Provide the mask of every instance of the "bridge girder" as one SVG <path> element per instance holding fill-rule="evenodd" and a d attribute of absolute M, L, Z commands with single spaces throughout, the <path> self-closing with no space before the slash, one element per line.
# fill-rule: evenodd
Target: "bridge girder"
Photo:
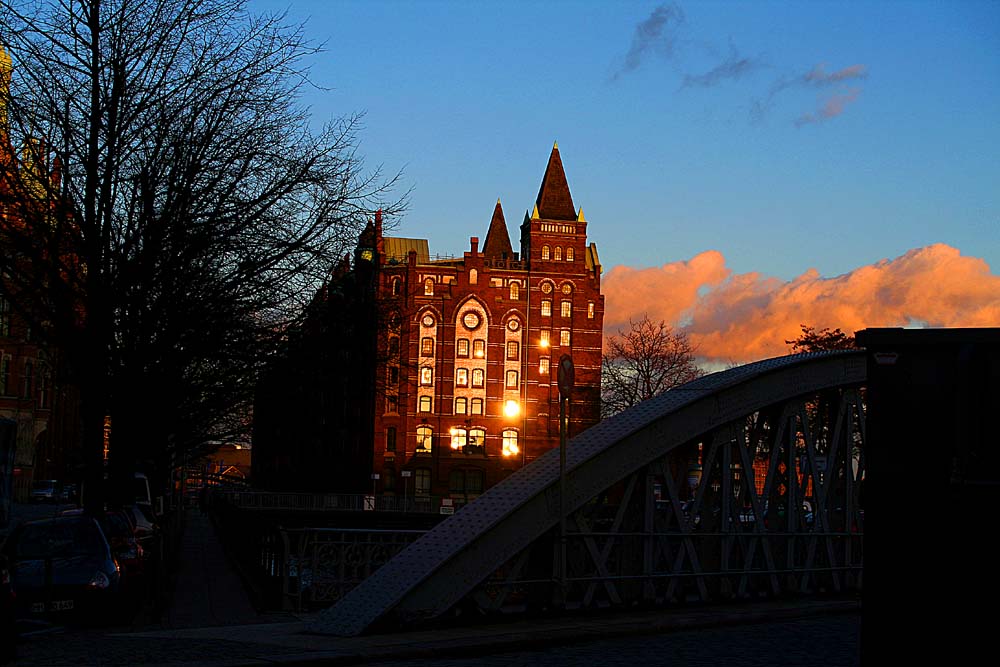
<path fill-rule="evenodd" d="M 802 354 L 768 360 L 705 376 L 605 420 L 572 440 L 567 447 L 567 512 L 570 528 L 565 566 L 558 557 L 559 493 L 559 452 L 555 449 L 511 476 L 415 542 L 315 620 L 310 629 L 324 634 L 356 635 L 378 624 L 413 624 L 457 610 L 468 612 L 642 604 L 806 590 L 814 586 L 837 590 L 860 585 L 860 534 L 857 484 L 863 473 L 864 415 L 858 389 L 865 381 L 866 365 L 863 351 Z M 684 498 L 690 461 L 701 461 L 701 481 L 693 498 Z M 809 526 L 798 502 L 811 490 L 813 520 Z M 766 472 L 759 492 L 754 473 L 755 460 Z M 764 520 L 768 505 L 772 513 L 770 526 Z"/>

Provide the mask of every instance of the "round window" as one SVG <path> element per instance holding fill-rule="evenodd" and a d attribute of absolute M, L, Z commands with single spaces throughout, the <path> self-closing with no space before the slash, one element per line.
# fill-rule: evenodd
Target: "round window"
<path fill-rule="evenodd" d="M 562 285 L 562 290 L 563 294 L 570 294 L 572 291 L 572 286 L 568 283 Z"/>
<path fill-rule="evenodd" d="M 463 317 L 462 321 L 465 327 L 470 330 L 473 330 L 479 327 L 481 322 L 481 316 L 477 312 L 469 311 Z"/>
<path fill-rule="evenodd" d="M 519 329 L 520 325 L 519 321 L 515 319 L 510 319 L 507 325 L 509 330 L 513 331 L 517 331 Z"/>
<path fill-rule="evenodd" d="M 422 322 L 425 327 L 433 327 L 435 323 L 435 320 L 433 316 L 429 314 L 427 314 L 423 317 Z"/>
<path fill-rule="evenodd" d="M 552 289 L 552 284 L 547 282 L 541 284 L 541 289 L 543 293 L 547 294 L 551 293 Z"/>

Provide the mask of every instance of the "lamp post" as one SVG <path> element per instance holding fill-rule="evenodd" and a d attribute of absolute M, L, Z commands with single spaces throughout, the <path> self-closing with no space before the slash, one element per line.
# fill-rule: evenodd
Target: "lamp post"
<path fill-rule="evenodd" d="M 560 525 L 559 538 L 559 581 L 561 596 L 561 602 L 565 607 L 568 590 L 567 578 L 566 495 L 566 449 L 568 433 L 569 404 L 574 382 L 575 370 L 571 355 L 563 354 L 560 359 L 558 373 L 558 384 L 560 399 L 560 447 L 559 502 Z"/>

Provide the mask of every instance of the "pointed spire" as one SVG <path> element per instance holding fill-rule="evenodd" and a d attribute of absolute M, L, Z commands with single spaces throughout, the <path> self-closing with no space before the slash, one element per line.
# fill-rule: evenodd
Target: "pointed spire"
<path fill-rule="evenodd" d="M 582 206 L 581 206 L 578 213 L 577 218 L 577 222 L 586 222 L 584 215 Z"/>
<path fill-rule="evenodd" d="M 536 220 L 540 218 L 538 207 L 537 203 L 533 206 L 533 210 L 531 214 L 531 218 L 532 220 Z"/>
<path fill-rule="evenodd" d="M 536 201 L 536 206 L 541 218 L 556 220 L 576 220 L 577 217 L 559 153 L 558 144 L 554 143 Z"/>
<path fill-rule="evenodd" d="M 501 205 L 500 199 L 498 198 L 484 243 L 482 254 L 487 258 L 513 258 L 513 252 Z"/>

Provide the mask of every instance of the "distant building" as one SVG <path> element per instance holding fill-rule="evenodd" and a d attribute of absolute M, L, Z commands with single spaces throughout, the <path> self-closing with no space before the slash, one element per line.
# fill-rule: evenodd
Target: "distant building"
<path fill-rule="evenodd" d="M 575 366 L 575 387 L 571 402 L 569 431 L 573 436 L 599 421 L 601 360 L 604 299 L 600 292 L 601 268 L 595 244 L 588 243 L 586 218 L 573 204 L 558 148 L 553 147 L 534 206 L 521 223 L 520 252 L 513 250 L 500 201 L 496 204 L 482 248 L 474 236 L 462 258 L 432 257 L 427 240 L 383 236 L 380 216 L 361 238 L 352 269 L 343 264 L 318 299 L 288 358 L 266 378 L 255 412 L 254 479 L 292 469 L 279 486 L 292 489 L 296 476 L 327 479 L 326 490 L 451 497 L 458 503 L 467 501 L 559 443 L 559 398 L 556 377 L 560 357 L 570 354 Z M 302 488 L 319 489 L 311 481 Z"/>

